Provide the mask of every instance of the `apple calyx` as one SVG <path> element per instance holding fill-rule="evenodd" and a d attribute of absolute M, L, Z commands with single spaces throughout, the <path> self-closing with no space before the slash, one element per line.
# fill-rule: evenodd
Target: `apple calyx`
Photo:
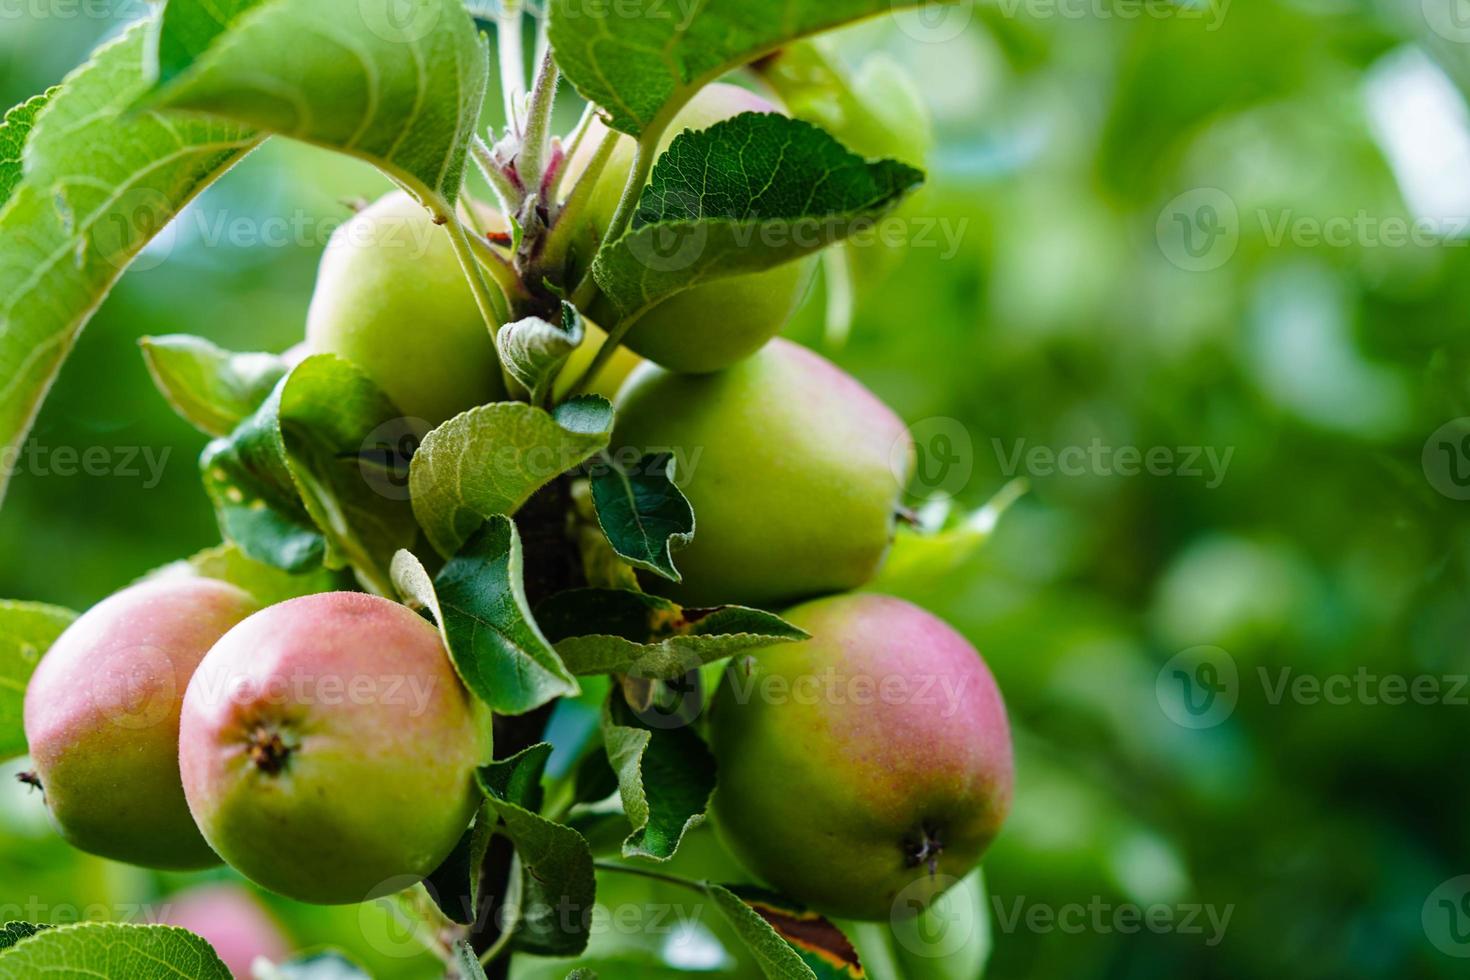
<path fill-rule="evenodd" d="M 945 847 L 938 830 L 924 823 L 920 828 L 916 839 L 907 837 L 903 843 L 907 867 L 927 866 L 931 879 L 938 876 L 938 859 Z"/>
<path fill-rule="evenodd" d="M 274 776 L 283 771 L 290 757 L 292 750 L 280 733 L 262 725 L 256 727 L 251 733 L 248 740 L 248 753 L 251 763 L 264 774 Z"/>

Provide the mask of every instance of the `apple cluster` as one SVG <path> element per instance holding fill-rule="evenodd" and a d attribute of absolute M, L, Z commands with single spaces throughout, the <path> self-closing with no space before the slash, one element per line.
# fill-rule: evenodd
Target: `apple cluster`
<path fill-rule="evenodd" d="M 1003 823 L 1013 790 L 1012 743 L 999 689 L 979 653 L 957 632 L 913 604 L 860 590 L 876 576 L 892 541 L 914 449 L 903 421 L 860 383 L 817 354 L 777 337 L 811 283 L 815 258 L 687 289 L 642 316 L 593 386 L 616 401 L 615 448 L 674 455 L 679 482 L 698 519 L 693 540 L 676 555 L 682 580 L 641 583 L 690 609 L 733 603 L 777 611 L 812 638 L 739 655 L 728 667 L 707 720 L 719 778 L 712 808 L 720 834 L 748 870 L 789 897 L 835 917 L 881 920 L 918 911 L 972 869 Z M 363 901 L 422 881 L 448 857 L 477 810 L 476 770 L 488 762 L 490 715 L 460 682 L 440 632 L 420 613 L 387 598 L 352 592 L 317 593 L 266 607 L 230 583 L 168 575 L 127 588 L 81 616 L 44 657 L 26 693 L 25 726 L 39 788 L 60 832 L 79 849 L 145 867 L 191 870 L 224 861 L 258 884 L 293 899 L 326 904 Z M 374 380 L 405 414 L 432 425 L 508 395 L 495 350 L 451 246 L 418 203 L 398 192 L 359 212 L 324 258 L 308 318 L 307 349 L 346 358 Z M 668 129 L 673 134 L 774 105 L 740 88 L 714 84 L 694 99 Z M 617 147 L 582 215 L 587 244 L 606 233 L 633 162 L 630 140 Z M 563 370 L 563 394 L 591 362 L 602 335 L 595 329 Z M 492 230 L 505 224 L 496 214 L 476 218 Z"/>

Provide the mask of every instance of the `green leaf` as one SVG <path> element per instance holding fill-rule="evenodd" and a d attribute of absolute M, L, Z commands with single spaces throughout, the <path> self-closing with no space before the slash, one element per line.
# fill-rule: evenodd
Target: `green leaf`
<path fill-rule="evenodd" d="M 426 889 L 438 908 L 450 921 L 464 925 L 473 925 L 479 908 L 483 861 L 493 834 L 495 819 L 486 805 L 477 814 L 474 825 L 467 830 L 447 859 L 423 882 Z"/>
<path fill-rule="evenodd" d="M 6 202 L 23 176 L 23 150 L 37 116 L 57 89 L 52 89 L 10 109 L 0 123 L 0 206 Z"/>
<path fill-rule="evenodd" d="M 478 957 L 468 942 L 461 942 L 456 945 L 454 961 L 458 969 L 459 980 L 487 980 L 487 975 Z"/>
<path fill-rule="evenodd" d="M 629 473 L 611 460 L 591 471 L 590 484 L 598 522 L 614 551 L 624 561 L 675 582 L 682 581 L 672 559 L 672 550 L 686 546 L 694 538 L 696 523 L 693 508 L 673 480 L 674 458 L 671 453 L 645 455 Z"/>
<path fill-rule="evenodd" d="M 0 601 L 0 762 L 26 753 L 26 743 L 23 725 L 23 704 L 27 684 L 41 658 L 56 640 L 76 618 L 78 614 L 62 608 L 34 603 Z"/>
<path fill-rule="evenodd" d="M 806 256 L 837 242 L 881 216 L 923 181 L 923 172 L 895 160 L 867 161 L 812 124 L 774 114 L 744 113 L 705 130 L 678 135 L 654 168 L 650 185 L 644 190 L 630 230 L 598 252 L 593 267 L 598 284 L 624 317 L 635 318 L 667 297 L 711 280 L 760 271 Z"/>
<path fill-rule="evenodd" d="M 933 529 L 917 529 L 900 526 L 884 565 L 868 588 L 897 595 L 920 597 L 931 593 L 936 586 L 949 579 L 970 561 L 990 538 L 1000 518 L 1029 489 L 1026 479 L 1016 479 L 1007 484 L 980 508 L 968 513 L 950 513 L 947 501 L 937 505 L 943 512 L 932 516 Z M 921 513 L 921 519 L 930 512 L 927 506 Z"/>
<path fill-rule="evenodd" d="M 297 957 L 282 964 L 270 966 L 257 974 L 257 980 L 371 980 L 371 975 L 363 968 L 338 951 L 325 951 Z"/>
<path fill-rule="evenodd" d="M 921 5 L 927 0 L 708 0 L 685 9 L 661 0 L 628 0 L 615 4 L 600 0 L 551 0 L 549 34 L 559 66 L 581 95 L 606 110 L 613 128 L 634 136 L 662 128 L 699 89 L 730 70 L 760 58 L 794 40 L 897 9 Z"/>
<path fill-rule="evenodd" d="M 49 926 L 17 921 L 9 921 L 0 926 L 0 953 L 22 940 L 34 935 Z"/>
<path fill-rule="evenodd" d="M 524 870 L 518 922 L 513 943 L 515 949 L 540 955 L 575 956 L 586 948 L 596 888 L 593 858 L 586 841 L 576 831 L 538 815 L 542 800 L 541 777 L 553 747 L 547 742 L 530 747 L 508 760 L 498 761 L 481 769 L 478 778 L 483 791 L 503 822 L 503 831 L 514 844 Z"/>
<path fill-rule="evenodd" d="M 685 833 L 702 822 L 716 782 L 716 761 L 701 738 L 687 724 L 674 728 L 652 728 L 634 714 L 620 690 L 615 687 L 603 711 L 603 734 L 608 758 L 618 777 L 620 796 L 633 831 L 623 843 L 622 855 L 664 861 L 673 857 Z"/>
<path fill-rule="evenodd" d="M 393 579 L 401 594 L 426 608 L 439 626 L 452 659 L 467 688 L 496 712 L 518 716 L 560 697 L 573 696 L 580 692 L 576 681 L 541 632 L 533 618 L 524 592 L 522 548 L 518 531 L 510 518 L 495 514 L 431 582 L 420 561 L 403 551 L 393 561 Z"/>
<path fill-rule="evenodd" d="M 235 544 L 225 543 L 198 553 L 185 560 L 165 566 L 152 573 L 149 578 L 173 575 L 193 575 L 229 583 L 252 595 L 264 606 L 273 605 L 293 598 L 325 592 L 342 590 L 345 586 L 341 575 L 324 568 L 300 574 L 293 574 L 249 558 Z"/>
<path fill-rule="evenodd" d="M 431 544 L 444 556 L 452 556 L 486 519 L 498 514 L 514 514 L 535 492 L 566 471 L 576 468 L 609 444 L 614 414 L 610 403 L 599 396 L 584 396 L 567 401 L 550 412 L 520 402 L 502 402 L 471 409 L 429 432 L 412 458 L 409 481 L 414 511 Z"/>
<path fill-rule="evenodd" d="M 846 936 L 828 920 L 761 889 L 710 884 L 706 886 L 707 892 L 755 958 L 764 975 L 772 980 L 859 980 L 864 974 L 856 952 Z"/>
<path fill-rule="evenodd" d="M 45 929 L 0 954 L 0 980 L 31 980 L 43 976 L 57 980 L 154 980 L 165 976 L 182 980 L 233 980 L 230 971 L 203 939 L 182 929 L 166 926 L 91 922 Z"/>
<path fill-rule="evenodd" d="M 29 430 L 45 396 L 81 330 L 130 261 L 196 194 L 255 146 L 258 137 L 237 124 L 128 110 L 145 84 L 141 71 L 147 26 L 137 24 L 98 52 L 51 93 L 30 127 L 24 150 L 24 179 L 11 188 L 0 212 L 0 453 L 17 447 Z M 4 494 L 9 472 L 0 472 L 0 499 Z M 14 164 L 4 169 L 6 184 L 14 180 Z"/>
<path fill-rule="evenodd" d="M 214 437 L 226 436 L 260 407 L 275 386 L 288 373 L 289 367 L 279 355 L 263 353 L 230 353 L 202 338 L 183 335 L 144 337 L 140 342 L 146 363 L 156 385 L 177 414 L 204 433 Z"/>
<path fill-rule="evenodd" d="M 417 534 L 412 512 L 361 453 L 373 430 L 396 421 L 401 414 L 382 391 L 350 363 L 331 355 L 315 355 L 301 362 L 279 383 L 263 405 L 228 437 L 211 442 L 200 459 L 206 489 L 215 505 L 224 534 L 248 557 L 289 572 L 303 572 L 325 562 L 329 568 L 352 567 L 368 583 L 385 588 L 387 565 L 396 551 L 412 544 Z"/>
<path fill-rule="evenodd" d="M 488 51 L 461 0 L 169 0 L 157 34 L 157 81 L 145 104 L 198 111 L 244 122 L 254 127 L 331 148 L 368 160 L 436 209 L 453 204 L 462 186 L 468 142 L 475 127 L 488 79 Z"/>
<path fill-rule="evenodd" d="M 570 303 L 562 302 L 562 323 L 557 325 L 537 317 L 531 317 L 505 325 L 498 334 L 500 354 L 507 371 L 529 392 L 531 404 L 544 404 L 560 372 L 570 356 L 583 342 L 585 329 L 581 315 Z"/>
<path fill-rule="evenodd" d="M 769 612 L 738 606 L 726 606 L 709 609 L 686 609 L 666 599 L 630 590 L 580 589 L 559 593 L 543 601 L 536 610 L 537 620 L 570 671 L 578 676 L 620 673 L 647 679 L 673 680 L 707 663 L 750 649 L 807 639 L 808 634 Z"/>

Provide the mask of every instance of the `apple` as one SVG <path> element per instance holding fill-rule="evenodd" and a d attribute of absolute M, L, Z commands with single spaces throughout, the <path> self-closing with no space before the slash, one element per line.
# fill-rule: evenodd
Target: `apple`
<path fill-rule="evenodd" d="M 282 962 L 291 954 L 292 946 L 274 917 L 245 889 L 233 884 L 209 884 L 185 891 L 164 900 L 162 923 L 183 928 L 206 940 L 238 980 L 249 980 L 253 977 L 252 966 L 258 957 L 274 963 Z"/>
<path fill-rule="evenodd" d="M 254 599 L 236 587 L 214 580 L 189 578 L 144 582 L 106 598 L 74 622 L 43 657 L 27 687 L 24 703 L 24 727 L 34 767 L 50 816 L 65 840 L 92 854 L 150 868 L 183 870 L 210 867 L 220 862 L 193 824 L 185 799 L 177 760 L 181 704 L 191 678 L 206 653 L 223 634 L 259 608 Z"/>
<path fill-rule="evenodd" d="M 573 351 L 558 376 L 553 388 L 553 395 L 558 401 L 566 398 L 589 367 L 607 338 L 607 334 L 600 327 L 584 319 L 585 335 L 583 342 Z M 624 346 L 619 346 L 586 389 L 586 393 L 597 394 L 612 400 L 633 370 L 645 360 Z"/>
<path fill-rule="evenodd" d="M 425 208 L 403 192 L 395 190 L 360 212 L 334 234 L 322 260 L 307 317 L 307 343 L 312 353 L 333 353 L 356 365 L 384 390 L 405 415 L 436 425 L 468 409 L 507 397 L 495 347 L 445 230 L 434 224 Z"/>
<path fill-rule="evenodd" d="M 625 347 L 671 370 L 696 373 L 720 370 L 750 355 L 784 327 L 808 290 L 816 267 L 815 256 L 760 272 L 714 281 L 672 296 L 644 314 L 624 339 Z M 684 130 L 701 130 L 744 112 L 771 113 L 781 111 L 768 100 L 737 86 L 717 83 L 705 87 L 674 117 L 659 146 L 660 154 Z M 587 215 L 592 241 L 600 240 L 611 224 L 633 164 L 634 142 L 623 136 L 596 185 Z M 608 130 L 595 121 L 569 166 L 572 177 L 581 172 Z M 604 301 L 593 306 L 592 314 L 603 323 L 612 323 L 617 313 Z"/>
<path fill-rule="evenodd" d="M 785 619 L 812 634 L 810 640 L 757 651 L 732 661 L 711 709 L 711 746 L 718 762 L 719 784 L 711 805 L 719 831 L 744 866 L 782 893 L 823 913 L 843 919 L 903 921 L 923 911 L 949 887 L 968 875 L 1001 827 L 1012 798 L 1014 775 L 1011 735 L 1000 693 L 982 658 L 964 638 L 934 616 L 902 600 L 871 594 L 850 594 L 813 601 L 784 613 Z"/>
<path fill-rule="evenodd" d="M 859 587 L 876 573 L 891 541 L 901 491 L 911 462 L 913 443 L 901 420 L 861 384 L 816 353 L 777 338 L 755 356 L 723 372 L 705 375 L 678 374 L 649 365 L 636 370 L 620 393 L 613 446 L 626 455 L 670 450 L 676 457 L 676 480 L 695 510 L 696 530 L 692 543 L 673 556 L 684 580 L 679 586 L 655 585 L 686 605 L 744 604 L 766 606 Z"/>
<path fill-rule="evenodd" d="M 461 837 L 477 805 L 474 771 L 486 758 L 487 738 L 477 709 L 456 675 L 438 632 L 420 616 L 391 600 L 355 593 L 324 593 L 286 601 L 255 614 L 225 635 L 206 656 L 184 698 L 178 754 L 189 806 L 206 839 L 229 864 L 256 883 L 286 897 L 321 905 L 361 902 L 407 888 L 437 868 Z"/>

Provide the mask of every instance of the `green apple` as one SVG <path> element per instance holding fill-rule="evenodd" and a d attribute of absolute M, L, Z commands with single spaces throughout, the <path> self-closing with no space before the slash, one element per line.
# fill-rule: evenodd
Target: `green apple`
<path fill-rule="evenodd" d="M 589 321 L 584 320 L 585 334 L 583 342 L 573 351 L 558 376 L 553 389 L 554 397 L 559 401 L 567 397 L 590 366 L 608 336 L 604 330 Z M 619 346 L 586 389 L 586 393 L 602 395 L 612 401 L 628 376 L 645 360 L 626 347 Z"/>
<path fill-rule="evenodd" d="M 470 822 L 478 797 L 473 778 L 488 742 L 472 699 L 459 681 L 436 629 L 409 609 L 386 599 L 355 593 L 324 593 L 287 601 L 257 613 L 226 634 L 204 659 L 185 697 L 180 732 L 180 767 L 190 808 L 206 839 L 227 862 L 259 885 L 290 898 L 323 905 L 360 902 L 411 886 L 434 870 L 450 852 Z"/>
<path fill-rule="evenodd" d="M 205 579 L 173 579 L 141 583 L 107 598 L 75 621 L 42 658 L 26 690 L 23 722 L 29 749 L 49 813 L 64 838 L 81 850 L 128 863 L 158 869 L 197 869 L 220 863 L 192 821 L 179 776 L 178 746 L 181 703 L 194 672 L 215 641 L 259 607 L 249 595 L 230 585 Z"/>
<path fill-rule="evenodd" d="M 696 528 L 693 542 L 673 556 L 684 582 L 667 590 L 682 603 L 701 606 L 728 603 L 769 606 L 858 587 L 875 575 L 889 546 L 902 487 L 912 462 L 912 441 L 902 421 L 860 383 L 815 353 L 777 338 L 755 356 L 723 372 L 705 375 L 677 374 L 648 365 L 635 371 L 620 394 L 613 446 L 630 458 L 639 453 L 670 451 L 676 456 L 676 479 L 695 510 Z"/>
<path fill-rule="evenodd" d="M 1013 796 L 1014 767 L 1010 732 L 1000 692 L 982 658 L 965 639 L 937 618 L 902 600 L 871 594 L 852 594 L 819 600 L 790 610 L 784 617 L 813 636 L 811 640 L 757 651 L 732 661 L 711 710 L 711 744 L 719 766 L 719 785 L 712 805 L 718 829 L 745 867 L 789 897 L 836 918 L 902 922 L 923 911 L 946 889 L 968 875 L 1000 828 Z"/>
<path fill-rule="evenodd" d="M 312 353 L 333 353 L 355 364 L 382 388 L 405 415 L 436 425 L 468 409 L 507 397 L 494 343 L 471 292 L 446 230 L 435 225 L 426 210 L 405 193 L 395 190 L 356 215 L 335 233 L 323 257 L 307 318 L 307 342 Z"/>
<path fill-rule="evenodd" d="M 814 256 L 758 273 L 717 280 L 670 297 L 645 314 L 625 337 L 625 345 L 640 355 L 672 370 L 697 373 L 719 370 L 749 356 L 783 328 L 807 292 L 817 263 Z M 756 94 L 732 85 L 715 83 L 702 89 L 674 118 L 659 147 L 661 153 L 684 130 L 700 130 L 744 112 L 772 113 L 781 110 Z M 634 143 L 630 137 L 621 138 L 593 193 L 587 216 L 591 241 L 599 240 L 610 226 L 633 163 Z M 568 164 L 572 177 L 585 168 L 588 159 L 607 131 L 600 122 L 593 124 L 579 152 Z M 604 302 L 593 307 L 593 316 L 609 324 L 616 313 Z"/>

